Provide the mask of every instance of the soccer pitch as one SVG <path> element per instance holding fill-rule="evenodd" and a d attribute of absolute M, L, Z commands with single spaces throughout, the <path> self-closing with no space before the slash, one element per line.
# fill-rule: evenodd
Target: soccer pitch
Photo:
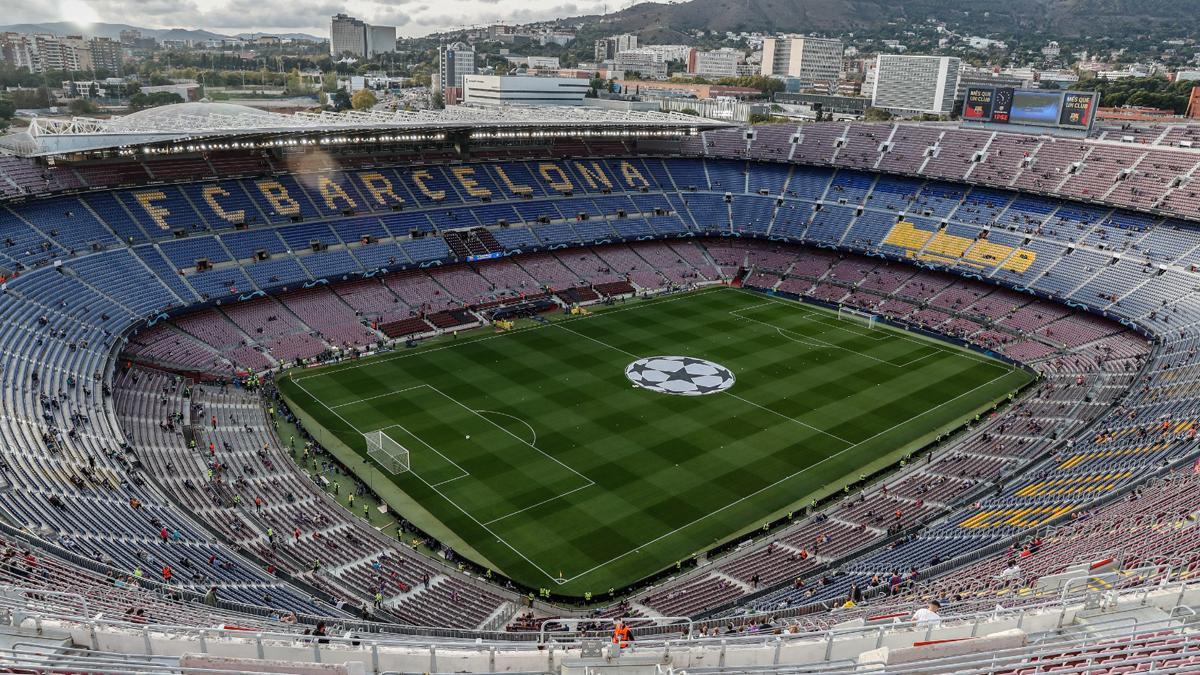
<path fill-rule="evenodd" d="M 620 305 L 596 313 L 495 335 L 480 331 L 420 348 L 283 376 L 279 388 L 323 441 L 332 433 L 347 449 L 365 456 L 364 433 L 381 430 L 410 451 L 411 471 L 391 475 L 369 461 L 352 465 L 400 513 L 463 553 L 525 585 L 574 596 L 626 586 L 808 502 L 813 495 L 841 489 L 874 462 L 885 463 L 1019 389 L 1032 376 L 1001 362 L 901 331 L 838 320 L 834 312 L 742 290 L 717 288 Z M 737 379 L 727 390 L 685 397 L 634 386 L 624 371 L 637 359 L 661 355 L 695 357 L 724 366 Z"/>

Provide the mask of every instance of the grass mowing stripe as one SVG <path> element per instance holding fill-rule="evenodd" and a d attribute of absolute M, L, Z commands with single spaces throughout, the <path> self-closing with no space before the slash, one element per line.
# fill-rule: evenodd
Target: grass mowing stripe
<path fill-rule="evenodd" d="M 363 442 L 356 430 L 401 424 L 471 473 L 442 485 L 428 485 L 419 475 L 399 474 L 392 483 L 439 520 L 425 529 L 452 531 L 506 574 L 534 588 L 561 577 L 560 592 L 577 595 L 628 584 L 761 523 L 764 518 L 807 501 L 811 494 L 838 488 L 868 464 L 899 455 L 910 444 L 1003 397 L 1024 382 L 1028 375 L 946 346 L 884 328 L 839 330 L 840 321 L 823 310 L 790 304 L 729 288 L 603 309 L 590 316 L 555 319 L 551 328 L 533 325 L 497 335 L 463 335 L 457 340 L 282 379 L 280 390 L 350 448 L 361 453 Z M 678 397 L 631 387 L 623 368 L 639 356 L 678 354 L 716 361 L 734 370 L 738 380 L 727 396 Z M 798 333 L 809 345 L 785 339 L 774 328 L 743 320 L 746 314 Z"/>

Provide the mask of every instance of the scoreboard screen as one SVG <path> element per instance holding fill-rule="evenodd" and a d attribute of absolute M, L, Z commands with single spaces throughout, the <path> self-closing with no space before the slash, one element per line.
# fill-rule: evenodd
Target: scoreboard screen
<path fill-rule="evenodd" d="M 987 121 L 992 119 L 995 90 L 990 88 L 972 88 L 967 88 L 962 115 L 964 119 Z"/>
<path fill-rule="evenodd" d="M 1093 92 L 1069 92 L 1045 90 L 1029 90 L 1006 87 L 967 87 L 962 115 L 964 121 L 986 123 L 1049 127 L 1078 130 L 1088 130 L 1093 121 L 1097 95 Z"/>
<path fill-rule="evenodd" d="M 1079 128 L 1089 128 L 1094 110 L 1095 94 L 1090 92 L 1067 92 L 1064 96 L 1059 122 L 1060 126 Z"/>

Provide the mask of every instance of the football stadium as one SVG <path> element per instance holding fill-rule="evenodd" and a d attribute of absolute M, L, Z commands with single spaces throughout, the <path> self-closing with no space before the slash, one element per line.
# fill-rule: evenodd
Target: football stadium
<path fill-rule="evenodd" d="M 0 482 L 0 672 L 621 673 L 1198 673 L 1199 549 L 1200 308 L 1200 126 L 1091 124 L 1089 134 L 999 124 L 997 100 L 967 92 L 978 105 L 960 122 L 826 122 L 746 126 L 677 113 L 507 107 L 394 112 L 270 113 L 231 103 L 186 102 L 108 118 L 38 119 L 0 142 L 1 349 Z"/>

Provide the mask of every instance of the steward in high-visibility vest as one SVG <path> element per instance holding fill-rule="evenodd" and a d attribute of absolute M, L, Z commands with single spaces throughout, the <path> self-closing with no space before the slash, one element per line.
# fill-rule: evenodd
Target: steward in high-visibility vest
<path fill-rule="evenodd" d="M 618 620 L 613 628 L 612 644 L 617 645 L 622 649 L 626 648 L 633 639 L 630 629 L 622 620 Z"/>

